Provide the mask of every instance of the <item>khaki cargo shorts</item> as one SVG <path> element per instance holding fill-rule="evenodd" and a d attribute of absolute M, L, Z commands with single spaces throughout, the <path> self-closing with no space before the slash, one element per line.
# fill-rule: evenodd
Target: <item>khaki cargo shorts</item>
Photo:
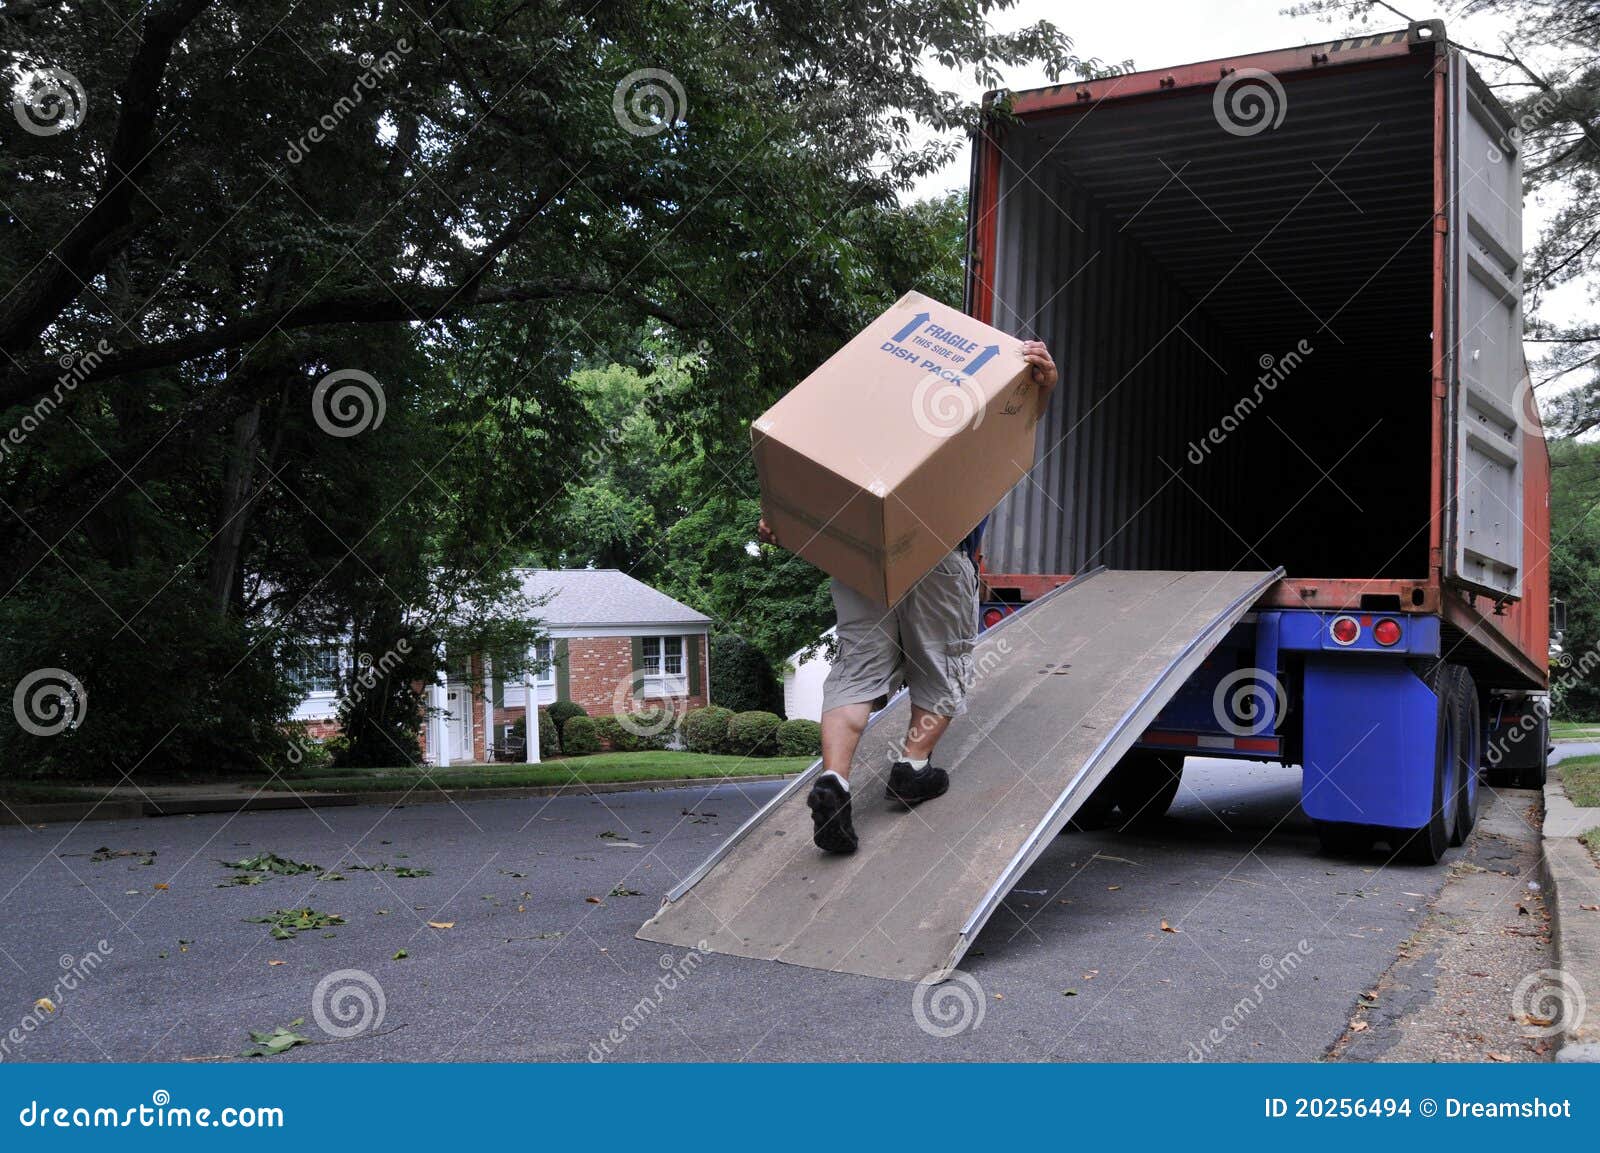
<path fill-rule="evenodd" d="M 951 552 L 892 609 L 885 609 L 834 579 L 830 588 L 837 615 L 838 656 L 823 686 L 823 710 L 885 699 L 904 682 L 914 705 L 939 715 L 953 717 L 966 712 L 966 694 L 973 680 L 973 646 L 977 628 L 977 573 L 968 556 L 959 549 Z"/>

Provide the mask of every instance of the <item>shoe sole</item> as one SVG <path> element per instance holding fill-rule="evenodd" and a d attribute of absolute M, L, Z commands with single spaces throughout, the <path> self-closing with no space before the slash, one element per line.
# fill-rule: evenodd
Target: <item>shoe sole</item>
<path fill-rule="evenodd" d="M 847 836 L 833 823 L 845 806 L 829 804 L 814 794 L 808 797 L 808 805 L 812 811 L 814 828 L 813 833 L 814 845 L 826 852 L 842 855 L 847 855 L 856 851 L 858 844 L 855 838 Z"/>

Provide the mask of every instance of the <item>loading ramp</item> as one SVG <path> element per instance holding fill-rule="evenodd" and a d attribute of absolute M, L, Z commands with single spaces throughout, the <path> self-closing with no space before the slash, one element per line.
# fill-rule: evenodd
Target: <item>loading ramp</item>
<path fill-rule="evenodd" d="M 1011 888 L 1216 645 L 1283 572 L 1114 571 L 1096 568 L 984 632 L 973 653 L 976 676 L 965 715 L 954 721 L 940 743 L 936 760 L 951 772 L 948 795 L 907 813 L 883 798 L 890 748 L 904 736 L 911 706 L 903 691 L 872 719 L 852 766 L 853 816 L 861 846 L 853 856 L 827 856 L 813 846 L 806 797 L 820 762 L 795 779 L 674 888 L 637 936 L 655 942 L 885 978 L 921 980 L 956 965 Z"/>

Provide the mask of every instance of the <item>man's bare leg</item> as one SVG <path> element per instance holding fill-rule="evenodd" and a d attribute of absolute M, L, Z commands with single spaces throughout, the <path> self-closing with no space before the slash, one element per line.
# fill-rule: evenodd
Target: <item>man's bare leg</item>
<path fill-rule="evenodd" d="M 848 782 L 852 760 L 871 713 L 870 701 L 855 704 L 843 705 L 824 711 L 821 720 L 821 744 L 824 770 L 833 772 Z"/>
<path fill-rule="evenodd" d="M 934 748 L 953 719 L 913 705 L 904 748 L 904 756 L 907 761 L 926 762 L 931 756 Z"/>

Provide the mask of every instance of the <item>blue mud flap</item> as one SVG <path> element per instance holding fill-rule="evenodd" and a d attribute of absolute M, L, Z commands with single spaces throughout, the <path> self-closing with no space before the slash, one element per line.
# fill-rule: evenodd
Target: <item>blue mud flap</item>
<path fill-rule="evenodd" d="M 1431 813 L 1438 716 L 1437 697 L 1405 664 L 1391 659 L 1342 656 L 1336 659 L 1307 658 L 1304 675 L 1304 766 L 1301 807 L 1312 819 L 1411 829 L 1426 825 Z"/>

